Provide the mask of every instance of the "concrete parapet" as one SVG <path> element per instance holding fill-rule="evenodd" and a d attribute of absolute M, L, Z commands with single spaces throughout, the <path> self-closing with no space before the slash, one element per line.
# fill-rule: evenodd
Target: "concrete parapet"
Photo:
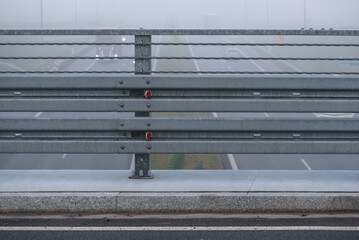
<path fill-rule="evenodd" d="M 179 192 L 173 193 L 149 192 L 145 193 L 135 192 L 118 193 L 114 192 L 98 192 L 86 193 L 76 192 L 64 193 L 49 192 L 45 193 L 0 193 L 0 214 L 35 213 L 35 214 L 46 213 L 85 213 L 89 214 L 110 213 L 128 213 L 132 214 L 151 213 L 251 213 L 272 213 L 297 212 L 301 213 L 314 212 L 359 212 L 359 193 L 296 193 L 280 192 L 272 193 L 214 192 L 199 193 Z"/>
<path fill-rule="evenodd" d="M 0 214 L 35 213 L 86 213 L 90 214 L 107 213 L 128 213 L 132 214 L 147 213 L 254 213 L 315 212 L 359 212 L 359 173 L 355 171 L 234 171 L 228 170 L 204 171 L 153 171 L 154 179 L 129 179 L 130 171 L 72 170 L 57 171 L 43 170 L 20 171 L 2 170 L 0 174 Z"/>

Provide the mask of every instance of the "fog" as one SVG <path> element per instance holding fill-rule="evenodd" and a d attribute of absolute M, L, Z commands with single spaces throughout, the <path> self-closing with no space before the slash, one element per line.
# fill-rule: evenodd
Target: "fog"
<path fill-rule="evenodd" d="M 204 0 L 151 0 L 60 0 L 0 0 L 0 28 L 89 28 L 94 27 L 109 28 L 113 27 L 126 28 L 202 28 L 206 27 L 213 28 L 321 28 L 346 29 L 359 29 L 359 1 L 355 0 L 226 0 L 222 1 Z"/>

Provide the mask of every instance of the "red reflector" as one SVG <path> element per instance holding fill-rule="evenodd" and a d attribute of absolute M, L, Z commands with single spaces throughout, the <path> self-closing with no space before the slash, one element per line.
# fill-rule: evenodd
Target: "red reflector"
<path fill-rule="evenodd" d="M 145 97 L 148 99 L 150 99 L 152 95 L 152 92 L 148 90 L 146 91 L 145 92 Z"/>
<path fill-rule="evenodd" d="M 145 137 L 146 135 L 146 140 L 150 141 L 152 137 L 152 134 L 150 132 L 146 132 Z"/>

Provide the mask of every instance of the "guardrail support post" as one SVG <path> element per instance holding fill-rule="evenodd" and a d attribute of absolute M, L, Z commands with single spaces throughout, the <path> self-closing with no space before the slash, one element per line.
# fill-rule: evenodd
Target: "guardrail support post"
<path fill-rule="evenodd" d="M 142 59 L 151 57 L 151 35 L 135 35 L 135 75 L 147 75 L 151 74 L 151 59 Z M 130 178 L 152 178 L 150 171 L 151 162 L 151 158 L 150 154 L 135 154 L 135 168 L 134 172 Z M 150 117 L 150 112 L 135 112 L 135 117 Z M 140 96 L 144 97 L 144 93 L 140 92 L 141 93 L 132 92 L 131 95 L 134 96 Z M 145 135 L 144 138 L 143 140 L 145 140 Z M 142 45 L 147 44 L 149 45 Z"/>

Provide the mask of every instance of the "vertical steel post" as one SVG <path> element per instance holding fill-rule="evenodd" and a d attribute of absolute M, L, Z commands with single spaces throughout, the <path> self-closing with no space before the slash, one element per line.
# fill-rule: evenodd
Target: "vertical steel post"
<path fill-rule="evenodd" d="M 147 75 L 151 74 L 151 59 L 142 59 L 151 57 L 151 35 L 135 35 L 135 75 Z M 152 178 L 150 171 L 151 162 L 151 158 L 150 154 L 135 154 L 135 169 L 133 174 L 131 178 Z M 150 117 L 150 112 L 135 112 L 135 117 Z M 144 97 L 144 92 L 138 91 L 140 92 L 133 91 L 130 95 L 135 96 Z M 145 140 L 145 136 L 143 136 L 143 140 Z M 142 137 L 142 134 L 139 136 Z"/>

